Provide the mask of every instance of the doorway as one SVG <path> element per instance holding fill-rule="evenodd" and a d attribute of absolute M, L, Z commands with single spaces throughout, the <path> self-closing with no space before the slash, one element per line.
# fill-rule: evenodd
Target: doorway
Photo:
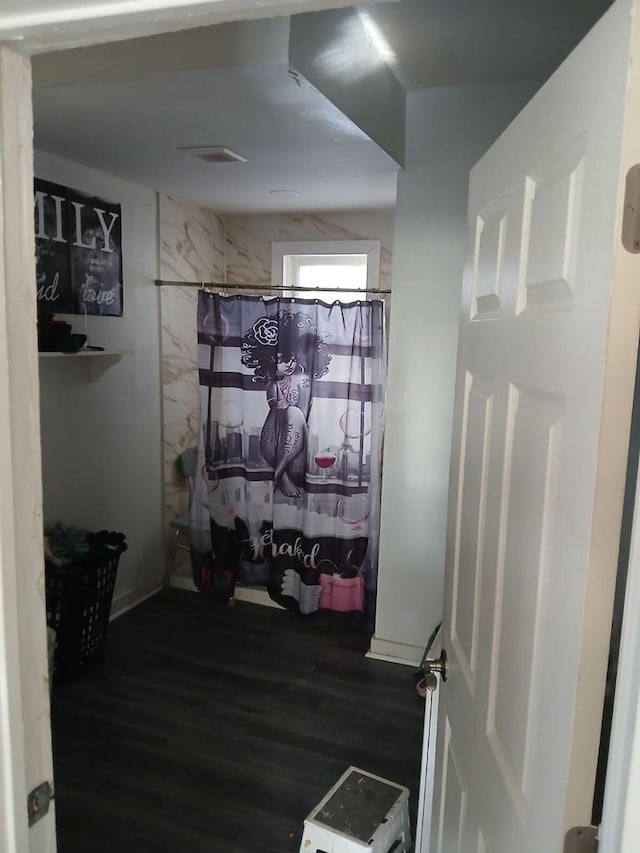
<path fill-rule="evenodd" d="M 161 441 L 156 439 L 161 421 L 157 411 L 164 407 L 165 477 L 174 461 L 173 453 L 185 442 L 197 437 L 197 427 L 190 419 L 195 361 L 188 363 L 196 344 L 192 296 L 197 290 L 178 287 L 169 294 L 153 287 L 152 277 L 178 279 L 266 281 L 263 269 L 247 270 L 247 257 L 260 260 L 275 231 L 283 237 L 373 238 L 383 243 L 382 275 L 389 276 L 391 250 L 387 235 L 392 233 L 392 213 L 379 211 L 288 213 L 261 214 L 266 231 L 257 229 L 259 215 L 223 214 L 174 195 L 162 194 L 157 203 L 153 191 L 132 181 L 60 155 L 65 151 L 36 151 L 36 175 L 121 204 L 123 220 L 124 318 L 88 317 L 87 332 L 92 343 L 119 351 L 118 360 L 94 376 L 83 361 L 46 359 L 41 368 L 45 517 L 66 517 L 87 527 L 98 514 L 127 535 L 129 550 L 121 562 L 114 606 L 120 612 L 135 603 L 136 611 L 121 618 L 128 624 L 137 617 L 139 600 L 156 591 L 163 563 L 157 549 L 168 520 L 160 521 L 168 497 L 180 500 L 183 495 L 165 494 L 162 508 L 158 506 Z M 113 731 L 106 707 L 113 707 L 106 698 L 101 712 L 98 697 L 73 693 L 72 689 L 53 693 L 54 754 L 62 754 L 76 722 L 79 731 L 98 740 L 98 752 L 105 748 L 98 731 L 89 732 L 72 710 L 78 706 L 93 707 L 102 728 Z M 59 773 L 58 812 L 66 833 L 75 822 L 69 819 L 69 791 L 76 791 L 79 767 L 67 756 Z M 65 91 L 45 92 L 56 104 L 53 126 L 44 131 L 37 115 L 42 93 L 36 93 L 36 143 L 63 123 L 68 134 L 72 121 L 62 122 Z M 63 475 L 71 452 L 78 459 L 87 452 L 91 464 L 76 469 L 74 494 L 70 495 Z M 418 769 L 419 736 L 407 759 L 396 759 L 396 773 L 406 779 L 403 761 Z M 163 392 L 161 401 L 150 378 L 157 375 L 156 361 L 163 364 Z M 278 74 L 295 94 L 301 86 L 285 69 Z M 373 766 L 371 756 L 365 764 L 380 775 L 388 775 L 394 768 L 383 763 Z M 121 629 L 118 620 L 110 629 L 106 660 Z M 92 681 L 95 691 L 122 691 L 122 686 Z M 417 713 L 413 685 L 408 679 L 406 699 Z M 79 103 L 84 96 L 80 82 L 72 87 L 71 97 Z M 329 777 L 316 775 L 315 789 L 329 786 Z M 157 299 L 160 303 L 162 334 L 158 345 Z M 247 251 L 243 239 L 250 225 L 253 242 Z M 250 670 L 249 685 L 261 683 L 259 673 Z M 291 672 L 291 692 L 304 676 Z M 365 661 L 371 671 L 391 666 Z M 159 242 L 160 272 L 152 259 Z M 119 733 L 113 744 L 126 742 L 126 734 Z M 97 746 L 85 740 L 84 754 Z M 150 676 L 140 672 L 140 681 L 149 683 Z M 85 473 L 93 479 L 93 490 L 84 479 Z M 216 642 L 222 661 L 227 652 Z M 250 786 L 250 779 L 245 776 L 240 787 Z M 35 61 L 36 78 L 43 65 Z M 170 443 L 167 430 L 176 426 Z M 395 722 L 384 725 L 389 735 Z M 71 423 L 65 413 L 76 411 Z M 291 827 L 294 840 L 300 826 Z M 261 713 L 253 711 L 254 726 Z M 355 699 L 346 697 L 345 704 L 355 704 Z M 155 222 L 161 222 L 158 240 Z M 283 677 L 275 678 L 281 690 Z M 368 230 L 368 222 L 380 230 Z M 323 665 L 312 663 L 311 671 Z M 127 585 L 133 579 L 139 586 Z"/>
<path fill-rule="evenodd" d="M 23 220 L 24 222 L 28 221 L 29 217 L 25 215 L 24 219 Z M 31 363 L 31 367 L 32 373 L 35 369 L 33 363 Z M 36 443 L 34 438 L 34 440 L 33 447 L 37 446 L 37 441 Z M 28 341 L 28 336 L 24 339 Z M 28 359 L 27 360 L 26 364 L 29 364 Z M 33 345 L 33 341 L 31 341 L 31 345 Z M 31 516 L 27 516 L 25 517 L 31 518 Z M 29 386 L 24 386 L 27 387 Z M 34 532 L 33 530 L 32 533 Z M 37 531 L 36 534 L 37 536 Z"/>

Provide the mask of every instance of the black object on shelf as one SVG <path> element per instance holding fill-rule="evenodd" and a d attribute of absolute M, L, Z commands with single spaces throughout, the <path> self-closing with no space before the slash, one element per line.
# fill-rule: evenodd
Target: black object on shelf
<path fill-rule="evenodd" d="M 67 564 L 60 566 L 45 559 L 47 626 L 56 630 L 56 644 L 53 668 L 53 683 L 69 682 L 79 676 L 91 662 L 102 657 L 104 652 L 112 599 L 120 557 L 127 547 L 124 537 L 118 534 L 118 541 L 114 544 L 101 543 L 94 545 L 89 553 Z"/>
<path fill-rule="evenodd" d="M 76 353 L 82 348 L 86 341 L 86 335 L 73 333 L 71 324 L 61 320 L 56 320 L 54 314 L 40 309 L 38 313 L 38 352 L 57 352 Z"/>

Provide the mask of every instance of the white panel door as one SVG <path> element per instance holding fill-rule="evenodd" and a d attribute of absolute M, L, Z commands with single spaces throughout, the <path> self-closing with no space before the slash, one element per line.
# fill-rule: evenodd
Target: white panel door
<path fill-rule="evenodd" d="M 621 189 L 632 147 L 640 160 L 639 140 L 630 99 L 634 99 L 636 70 L 631 71 L 633 1 L 619 0 L 471 172 L 469 202 L 469 246 L 463 291 L 449 515 L 443 643 L 449 656 L 450 679 L 441 686 L 435 795 L 430 848 L 433 853 L 559 853 L 567 827 L 589 823 L 606 669 L 632 393 L 640 287 L 640 259 L 620 246 Z"/>

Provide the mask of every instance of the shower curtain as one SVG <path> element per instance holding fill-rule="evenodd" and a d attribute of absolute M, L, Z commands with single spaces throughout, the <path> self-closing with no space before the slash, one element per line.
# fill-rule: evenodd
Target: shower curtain
<path fill-rule="evenodd" d="M 198 469 L 191 506 L 191 547 L 194 581 L 200 590 L 224 602 L 233 595 L 235 583 L 265 586 L 273 600 L 304 615 L 321 609 L 372 614 L 375 606 L 380 502 L 380 472 L 385 374 L 384 304 L 379 300 L 328 304 L 318 300 L 227 296 L 200 291 L 198 309 L 198 353 L 202 414 Z"/>

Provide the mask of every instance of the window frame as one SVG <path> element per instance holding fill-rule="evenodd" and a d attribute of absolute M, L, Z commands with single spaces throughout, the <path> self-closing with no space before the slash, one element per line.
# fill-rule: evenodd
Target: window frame
<path fill-rule="evenodd" d="M 272 285 L 289 287 L 289 283 L 285 281 L 285 258 L 290 255 L 307 255 L 311 256 L 328 255 L 366 255 L 366 281 L 365 288 L 357 288 L 353 290 L 344 289 L 344 293 L 354 293 L 379 290 L 380 284 L 380 240 L 352 240 L 350 241 L 276 241 L 271 244 L 272 265 L 271 280 Z M 296 287 L 291 287 L 291 293 L 296 291 Z"/>

